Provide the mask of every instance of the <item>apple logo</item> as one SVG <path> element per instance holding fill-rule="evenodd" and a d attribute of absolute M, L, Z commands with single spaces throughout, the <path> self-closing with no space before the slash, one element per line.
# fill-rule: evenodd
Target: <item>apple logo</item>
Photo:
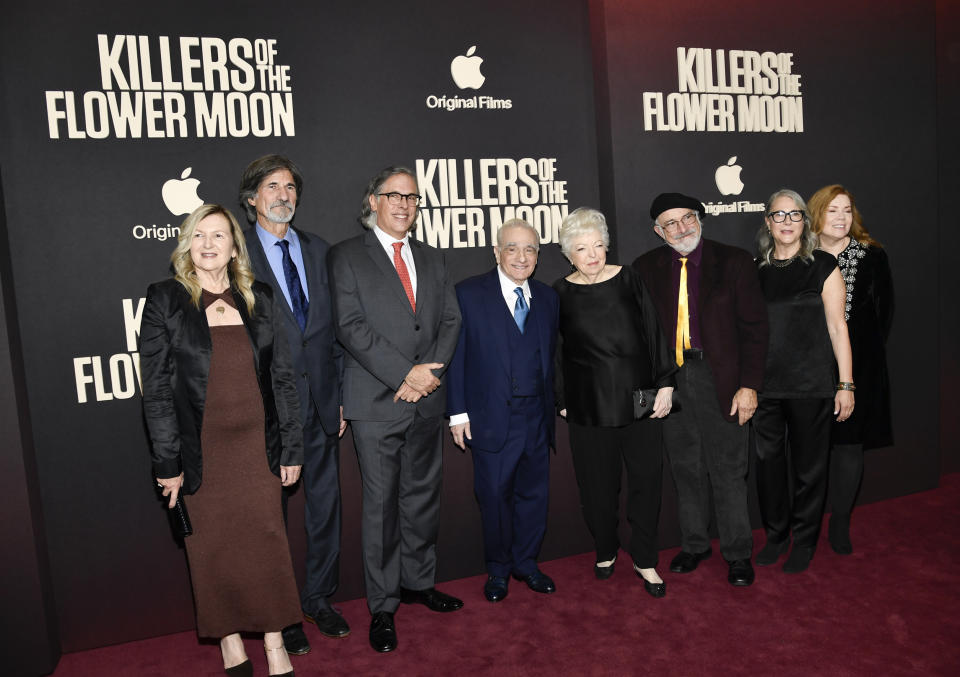
<path fill-rule="evenodd" d="M 190 213 L 203 204 L 203 200 L 196 194 L 200 181 L 194 178 L 188 178 L 192 168 L 188 167 L 181 173 L 181 180 L 175 179 L 168 180 L 163 184 L 161 193 L 165 206 L 175 215 L 184 215 Z"/>
<path fill-rule="evenodd" d="M 483 62 L 481 57 L 473 55 L 476 50 L 476 46 L 471 46 L 465 55 L 460 55 L 454 58 L 450 65 L 450 69 L 452 77 L 456 85 L 461 89 L 479 89 L 485 81 L 485 77 L 480 71 L 480 67 Z"/>
<path fill-rule="evenodd" d="M 715 182 L 718 189 L 722 195 L 738 195 L 742 192 L 744 185 L 740 178 L 740 174 L 742 167 L 735 164 L 738 157 L 734 156 L 728 160 L 727 165 L 722 165 L 716 169 L 715 176 Z"/>

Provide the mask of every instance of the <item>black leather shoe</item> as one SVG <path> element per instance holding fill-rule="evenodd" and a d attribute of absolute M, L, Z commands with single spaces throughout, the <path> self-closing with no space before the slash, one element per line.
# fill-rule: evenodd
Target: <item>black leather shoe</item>
<path fill-rule="evenodd" d="M 606 580 L 613 576 L 616 557 L 608 566 L 600 566 L 598 563 L 594 565 L 594 572 L 597 579 L 602 580 Z"/>
<path fill-rule="evenodd" d="M 326 607 L 307 614 L 305 612 L 305 618 L 316 625 L 321 634 L 327 637 L 336 639 L 345 637 L 350 634 L 350 628 L 343 616 L 331 607 Z"/>
<path fill-rule="evenodd" d="M 850 515 L 841 515 L 832 513 L 829 521 L 828 534 L 829 542 L 834 552 L 841 555 L 849 555 L 853 553 L 853 549 L 849 531 L 850 523 Z"/>
<path fill-rule="evenodd" d="M 489 575 L 487 580 L 483 588 L 485 598 L 490 602 L 498 602 L 503 600 L 508 594 L 508 579 L 503 577 Z"/>
<path fill-rule="evenodd" d="M 784 573 L 799 573 L 807 569 L 814 554 L 815 548 L 809 547 L 799 546 L 795 544 L 783 566 Z"/>
<path fill-rule="evenodd" d="M 783 541 L 779 543 L 768 540 L 766 544 L 756 556 L 755 561 L 758 566 L 767 566 L 775 564 L 781 555 L 789 549 L 790 542 L 789 537 Z"/>
<path fill-rule="evenodd" d="M 712 548 L 709 548 L 701 553 L 689 553 L 683 550 L 675 556 L 671 562 L 670 567 L 670 571 L 674 573 L 689 573 L 695 570 L 700 562 L 709 558 L 712 554 Z"/>
<path fill-rule="evenodd" d="M 458 610 L 463 607 L 463 602 L 457 598 L 439 591 L 432 587 L 424 590 L 416 591 L 406 589 L 401 587 L 401 601 L 406 604 L 413 604 L 417 603 L 425 605 L 431 610 L 437 612 L 450 612 Z"/>
<path fill-rule="evenodd" d="M 390 652 L 396 649 L 397 645 L 397 636 L 394 623 L 394 614 L 387 612 L 377 612 L 372 616 L 369 634 L 369 639 L 371 647 L 375 650 L 383 653 Z"/>
<path fill-rule="evenodd" d="M 311 648 L 308 640 L 303 630 L 301 622 L 282 629 L 282 640 L 288 654 L 293 655 L 303 655 L 308 653 Z"/>
<path fill-rule="evenodd" d="M 530 589 L 536 592 L 549 594 L 555 592 L 556 587 L 552 579 L 537 568 L 533 573 L 525 577 L 515 575 L 514 577 L 525 582 Z"/>
<path fill-rule="evenodd" d="M 731 585 L 744 587 L 749 586 L 755 581 L 755 573 L 749 558 L 746 559 L 740 559 L 729 562 L 728 581 Z"/>

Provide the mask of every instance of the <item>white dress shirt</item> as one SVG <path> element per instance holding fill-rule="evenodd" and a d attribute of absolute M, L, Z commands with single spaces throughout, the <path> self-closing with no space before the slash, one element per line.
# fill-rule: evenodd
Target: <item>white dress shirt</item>
<path fill-rule="evenodd" d="M 393 244 L 397 242 L 403 242 L 404 244 L 400 251 L 402 259 L 406 265 L 415 299 L 417 291 L 417 278 L 416 269 L 409 242 L 410 237 L 409 233 L 401 240 L 397 240 L 375 225 L 373 229 L 378 239 L 392 264 L 394 260 L 394 249 Z"/>

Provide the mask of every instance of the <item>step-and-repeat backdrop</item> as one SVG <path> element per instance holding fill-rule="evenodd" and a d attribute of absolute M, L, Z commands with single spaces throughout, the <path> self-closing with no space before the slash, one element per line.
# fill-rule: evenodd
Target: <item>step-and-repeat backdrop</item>
<path fill-rule="evenodd" d="M 549 283 L 568 270 L 555 242 L 561 219 L 582 204 L 605 207 L 614 226 L 615 256 L 625 264 L 657 243 L 646 212 L 658 192 L 676 190 L 699 196 L 707 206 L 706 236 L 751 248 L 766 196 L 783 185 L 808 195 L 823 183 L 844 182 L 856 193 L 870 229 L 888 247 L 900 302 L 892 346 L 898 446 L 870 456 L 865 494 L 873 499 L 930 486 L 936 446 L 933 370 L 907 368 L 913 333 L 934 310 L 933 280 L 921 258 L 931 245 L 923 226 L 935 204 L 933 10 L 913 3 L 810 3 L 789 12 L 757 0 L 714 7 L 692 0 L 670 3 L 531 0 L 526 2 L 308 3 L 271 7 L 252 2 L 136 4 L 107 0 L 92 8 L 60 1 L 10 10 L 2 28 L 2 141 L 0 155 L 10 260 L 60 644 L 67 651 L 192 627 L 192 606 L 183 552 L 175 547 L 153 489 L 141 415 L 137 340 L 146 285 L 168 275 L 168 260 L 183 216 L 202 202 L 224 202 L 237 212 L 239 173 L 252 159 L 272 151 L 286 154 L 301 166 L 306 180 L 295 224 L 334 243 L 361 232 L 355 218 L 367 178 L 387 164 L 415 167 L 425 199 L 416 237 L 444 250 L 458 280 L 493 266 L 492 238 L 499 223 L 518 215 L 537 226 L 543 246 L 538 278 Z M 446 443 L 440 578 L 480 573 L 483 559 L 470 459 Z M 552 503 L 544 559 L 589 550 L 565 439 L 552 466 Z M 340 600 L 363 596 L 359 543 L 359 478 L 349 433 L 341 446 L 344 523 Z M 672 492 L 666 487 L 661 543 L 677 541 Z M 303 538 L 295 499 L 290 532 L 295 561 L 302 560 Z"/>

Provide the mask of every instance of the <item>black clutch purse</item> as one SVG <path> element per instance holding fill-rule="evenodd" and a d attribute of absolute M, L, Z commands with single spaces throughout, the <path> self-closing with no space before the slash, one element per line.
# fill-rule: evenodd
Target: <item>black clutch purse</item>
<path fill-rule="evenodd" d="M 657 393 L 657 389 L 641 389 L 633 390 L 633 401 L 634 415 L 635 419 L 642 419 L 648 417 L 652 412 Z"/>
<path fill-rule="evenodd" d="M 658 389 L 641 389 L 633 390 L 633 402 L 635 419 L 642 419 L 648 417 L 652 413 Z M 680 410 L 680 404 L 677 398 L 676 392 L 674 390 L 672 402 L 671 413 L 676 412 Z"/>
<path fill-rule="evenodd" d="M 191 535 L 193 531 L 188 511 L 184 501 L 184 496 L 181 490 L 173 507 L 166 510 L 175 535 L 182 538 Z"/>

